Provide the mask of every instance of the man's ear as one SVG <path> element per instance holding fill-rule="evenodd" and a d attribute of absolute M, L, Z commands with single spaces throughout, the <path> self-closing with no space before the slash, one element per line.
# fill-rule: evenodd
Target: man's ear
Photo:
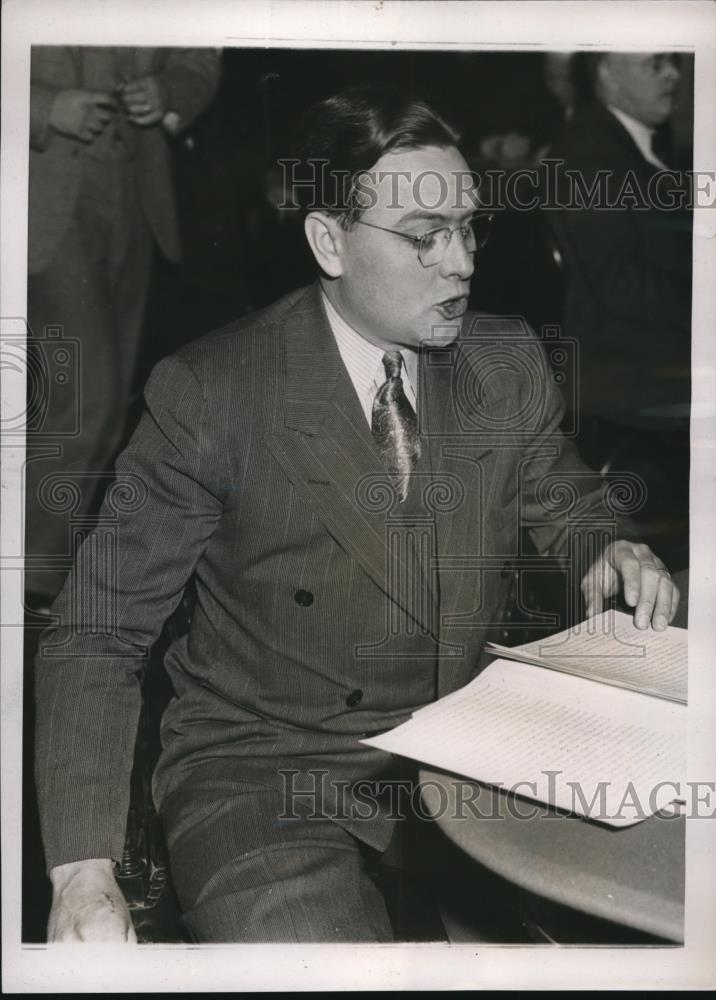
<path fill-rule="evenodd" d="M 330 277 L 339 277 L 343 273 L 344 267 L 343 255 L 344 251 L 344 232 L 337 219 L 321 212 L 310 212 L 305 219 L 304 226 L 306 238 L 320 268 Z"/>

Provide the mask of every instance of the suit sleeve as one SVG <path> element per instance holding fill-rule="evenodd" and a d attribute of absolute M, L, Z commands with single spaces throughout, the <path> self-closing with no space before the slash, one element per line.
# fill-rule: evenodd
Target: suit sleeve
<path fill-rule="evenodd" d="M 218 83 L 220 70 L 220 49 L 171 49 L 158 76 L 159 85 L 162 90 L 167 111 L 174 111 L 179 116 L 179 129 L 185 128 L 205 109 L 214 97 Z"/>
<path fill-rule="evenodd" d="M 216 460 L 210 430 L 210 407 L 190 366 L 173 357 L 156 366 L 145 391 L 146 409 L 131 442 L 116 463 L 116 483 L 109 488 L 96 527 L 79 550 L 72 572 L 53 609 L 60 623 L 43 632 L 35 665 L 36 723 L 35 774 L 47 867 L 93 857 L 121 858 L 129 799 L 129 784 L 140 704 L 139 672 L 165 621 L 179 602 L 186 583 L 206 546 L 222 512 L 222 501 L 207 484 L 215 481 Z"/>

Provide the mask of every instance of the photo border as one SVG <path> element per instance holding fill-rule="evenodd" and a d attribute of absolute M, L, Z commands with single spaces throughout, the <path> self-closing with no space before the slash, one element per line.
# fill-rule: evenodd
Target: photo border
<path fill-rule="evenodd" d="M 315 945 L 224 945 L 70 946 L 21 944 L 20 935 L 22 763 L 22 547 L 21 474 L 24 452 L 21 441 L 2 442 L 0 525 L 0 620 L 2 753 L 3 981 L 7 992 L 241 992 L 249 990 L 567 988 L 703 988 L 714 985 L 716 924 L 714 823 L 687 819 L 685 944 L 681 947 L 565 947 L 477 944 Z M 3 4 L 1 209 L 3 222 L 0 268 L 3 322 L 26 314 L 27 204 L 30 45 L 37 44 L 103 44 L 354 49 L 537 50 L 606 49 L 695 52 L 694 167 L 701 171 L 716 171 L 716 6 L 700 0 L 646 0 L 639 2 L 402 2 L 291 0 L 179 0 L 169 3 L 146 0 L 8 0 Z M 716 379 L 715 211 L 705 206 L 694 211 L 693 388 L 691 512 L 691 578 L 689 608 L 689 780 L 711 780 L 716 775 L 715 594 L 714 512 Z M 0 399 L 3 414 L 17 412 L 19 385 L 3 369 Z"/>

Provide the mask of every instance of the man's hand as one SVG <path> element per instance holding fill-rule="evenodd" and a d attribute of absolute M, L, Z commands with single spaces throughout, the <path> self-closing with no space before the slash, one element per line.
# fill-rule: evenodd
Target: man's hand
<path fill-rule="evenodd" d="M 101 133 L 116 111 L 117 105 L 110 93 L 80 89 L 68 89 L 58 93 L 53 103 L 49 120 L 50 125 L 58 132 L 69 137 L 79 139 L 86 143 L 91 143 Z"/>
<path fill-rule="evenodd" d="M 604 600 L 616 594 L 621 583 L 626 603 L 635 609 L 634 621 L 637 628 L 646 629 L 650 623 L 655 630 L 663 630 L 674 619 L 679 603 L 679 593 L 663 563 L 646 545 L 627 541 L 617 541 L 609 545 L 590 568 L 580 584 L 586 604 L 586 617 L 591 617 L 603 611 Z"/>
<path fill-rule="evenodd" d="M 157 79 L 152 76 L 145 76 L 122 84 L 117 89 L 130 121 L 141 126 L 148 126 L 156 124 L 161 121 L 165 113 L 164 102 Z"/>
<path fill-rule="evenodd" d="M 90 859 L 58 866 L 51 870 L 50 876 L 53 886 L 53 901 L 48 924 L 48 942 L 76 942 L 81 941 L 97 943 L 136 942 L 136 937 L 127 905 L 114 877 L 110 859 Z"/>

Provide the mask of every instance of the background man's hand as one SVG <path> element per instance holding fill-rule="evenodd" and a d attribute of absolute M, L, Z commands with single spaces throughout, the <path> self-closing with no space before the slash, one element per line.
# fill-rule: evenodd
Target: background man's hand
<path fill-rule="evenodd" d="M 581 588 L 586 604 L 586 617 L 591 617 L 603 611 L 605 599 L 617 594 L 621 583 L 626 603 L 635 609 L 634 621 L 637 628 L 646 629 L 651 624 L 654 629 L 661 630 L 671 623 L 677 611 L 680 594 L 663 563 L 647 545 L 625 541 L 618 541 L 607 546 L 601 556 L 592 565 L 582 581 Z"/>
<path fill-rule="evenodd" d="M 138 125 L 143 126 L 153 125 L 161 121 L 165 113 L 164 102 L 157 79 L 152 76 L 146 76 L 125 83 L 117 88 L 129 120 Z"/>
<path fill-rule="evenodd" d="M 58 866 L 51 870 L 50 876 L 53 886 L 53 901 L 48 924 L 48 942 L 74 942 L 83 941 L 96 943 L 137 942 L 127 905 L 113 875 L 111 862 L 107 859 L 90 859 Z"/>
<path fill-rule="evenodd" d="M 111 94 L 102 92 L 79 89 L 68 89 L 58 93 L 53 103 L 49 120 L 50 124 L 57 132 L 70 137 L 79 139 L 86 143 L 91 143 L 101 133 L 116 111 L 117 105 Z"/>

